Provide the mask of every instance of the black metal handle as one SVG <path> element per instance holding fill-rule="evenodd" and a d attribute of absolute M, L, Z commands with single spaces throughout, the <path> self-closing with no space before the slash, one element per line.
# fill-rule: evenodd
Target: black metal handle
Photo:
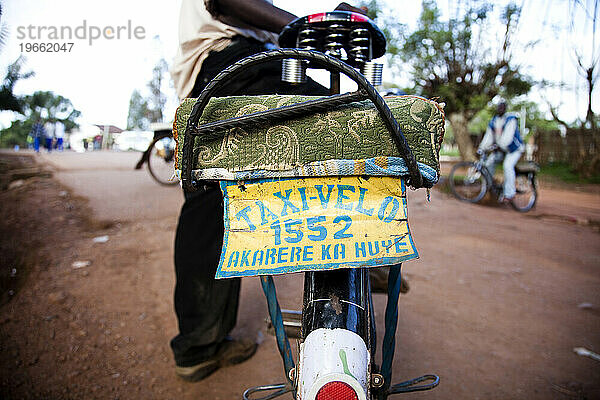
<path fill-rule="evenodd" d="M 362 74 L 347 64 L 340 60 L 316 51 L 296 49 L 279 49 L 260 53 L 247 57 L 233 64 L 218 74 L 204 89 L 200 94 L 192 110 L 186 126 L 184 137 L 182 164 L 182 185 L 185 191 L 192 191 L 196 190 L 192 181 L 194 132 L 205 108 L 210 98 L 230 80 L 253 66 L 274 60 L 287 58 L 302 59 L 314 62 L 336 72 L 341 72 L 356 82 L 359 88 L 365 92 L 381 115 L 384 123 L 390 132 L 395 143 L 408 168 L 409 174 L 408 184 L 416 189 L 423 186 L 423 180 L 415 158 L 401 130 L 390 109 L 374 87 L 370 84 Z"/>
<path fill-rule="evenodd" d="M 432 374 L 428 374 L 417 378 L 413 379 L 397 384 L 393 385 L 389 390 L 388 395 L 394 394 L 405 393 L 430 390 L 438 386 L 440 379 L 437 375 Z M 422 385 L 415 385 L 422 382 L 429 382 Z"/>

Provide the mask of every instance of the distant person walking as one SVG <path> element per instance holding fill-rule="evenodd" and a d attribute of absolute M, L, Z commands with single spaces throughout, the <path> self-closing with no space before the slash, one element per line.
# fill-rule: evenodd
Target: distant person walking
<path fill-rule="evenodd" d="M 45 146 L 48 152 L 52 152 L 52 147 L 54 136 L 55 127 L 53 123 L 51 121 L 47 121 L 44 125 L 45 133 Z"/>
<path fill-rule="evenodd" d="M 515 182 L 515 166 L 520 158 L 524 150 L 523 141 L 520 135 L 517 116 L 512 113 L 506 113 L 507 106 L 506 102 L 502 101 L 497 105 L 497 113 L 491 120 L 488 126 L 485 134 L 478 148 L 478 154 L 488 150 L 493 152 L 486 162 L 486 166 L 493 176 L 495 169 L 495 165 L 503 161 L 504 178 L 503 187 L 503 202 L 510 202 L 516 193 Z"/>
<path fill-rule="evenodd" d="M 40 142 L 44 137 L 45 139 L 46 133 L 44 127 L 41 123 L 42 122 L 38 119 L 34 124 L 30 133 L 33 139 L 33 147 L 35 152 L 39 154 Z"/>
<path fill-rule="evenodd" d="M 55 122 L 55 127 L 54 136 L 56 139 L 55 148 L 60 152 L 64 151 L 63 150 L 63 144 L 65 132 L 65 128 L 63 123 L 60 121 Z"/>

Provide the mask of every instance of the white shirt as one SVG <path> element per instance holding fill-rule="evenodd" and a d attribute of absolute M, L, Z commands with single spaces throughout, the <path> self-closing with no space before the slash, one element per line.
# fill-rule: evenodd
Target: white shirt
<path fill-rule="evenodd" d="M 493 125 L 493 129 L 488 125 L 486 132 L 479 146 L 479 149 L 484 150 L 488 149 L 495 142 L 502 150 L 507 151 L 508 146 L 513 140 L 517 127 L 517 119 L 513 118 L 508 121 L 505 126 L 505 122 L 509 114 L 505 114 L 502 116 L 497 116 Z"/>
<path fill-rule="evenodd" d="M 54 124 L 50 122 L 46 122 L 44 125 L 45 135 L 46 138 L 52 139 L 54 136 L 55 129 Z"/>
<path fill-rule="evenodd" d="M 271 42 L 277 44 L 277 34 L 250 27 L 244 29 L 225 24 L 217 20 L 209 13 L 203 0 L 182 0 L 179 23 L 179 48 L 172 67 L 170 71 L 173 79 L 178 96 L 182 99 L 188 96 L 193 88 L 203 62 L 211 51 L 221 51 L 230 44 L 233 37 L 237 35 L 252 38 L 264 43 Z"/>
<path fill-rule="evenodd" d="M 54 135 L 57 139 L 62 138 L 64 138 L 65 130 L 64 125 L 62 122 L 58 121 L 55 124 L 55 128 Z"/>

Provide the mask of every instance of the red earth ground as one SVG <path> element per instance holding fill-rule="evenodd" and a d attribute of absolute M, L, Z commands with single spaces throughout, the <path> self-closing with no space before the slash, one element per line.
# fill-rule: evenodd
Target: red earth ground
<path fill-rule="evenodd" d="M 262 342 L 255 357 L 242 364 L 220 370 L 202 382 L 192 384 L 176 379 L 168 341 L 177 331 L 172 302 L 173 285 L 172 246 L 178 207 L 161 208 L 154 218 L 117 218 L 103 209 L 94 194 L 84 199 L 75 180 L 70 184 L 36 173 L 16 184 L 11 170 L 37 167 L 32 157 L 1 154 L 2 178 L 0 196 L 0 234 L 2 301 L 0 308 L 0 399 L 239 399 L 244 388 L 283 381 L 282 365 L 273 338 L 265 332 L 266 306 L 256 277 L 243 280 L 239 320 L 233 335 L 256 337 Z M 473 205 L 459 202 L 442 191 L 434 190 L 428 203 L 424 190 L 408 193 L 411 228 L 421 259 L 405 263 L 403 269 L 412 289 L 401 298 L 394 373 L 395 382 L 431 372 L 441 375 L 440 387 L 430 392 L 410 394 L 403 398 L 462 399 L 600 399 L 600 362 L 574 353 L 576 346 L 600 353 L 600 197 L 598 187 L 587 187 L 585 192 L 542 185 L 537 209 L 524 215 L 499 205 Z M 276 277 L 282 307 L 298 309 L 301 302 L 302 276 Z M 68 168 L 39 156 L 37 166 L 64 177 Z M 375 299 L 378 326 L 382 340 L 384 297 L 378 294 Z M 98 173 L 108 180 L 119 172 L 108 165 Z M 167 195 L 180 202 L 180 190 L 174 186 Z M 111 203 L 111 207 L 134 207 L 124 199 Z M 119 196 L 106 186 L 97 196 Z M 147 202 L 135 206 L 153 209 L 149 192 Z M 107 234 L 109 241 L 97 244 L 93 239 Z M 75 261 L 90 262 L 85 266 L 74 268 Z"/>

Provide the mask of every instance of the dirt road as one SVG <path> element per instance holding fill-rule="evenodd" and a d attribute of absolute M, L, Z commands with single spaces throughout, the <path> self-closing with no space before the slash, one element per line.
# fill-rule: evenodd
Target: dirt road
<path fill-rule="evenodd" d="M 146 171 L 132 171 L 138 154 L 101 152 L 84 154 L 66 153 L 39 156 L 38 163 L 53 170 L 54 178 L 33 178 L 0 193 L 0 217 L 3 221 L 2 240 L 13 253 L 27 248 L 27 254 L 2 262 L 2 268 L 10 268 L 16 286 L 10 300 L 0 308 L 0 398 L 103 399 L 236 399 L 249 386 L 283 381 L 282 366 L 272 337 L 265 332 L 266 307 L 257 279 L 244 279 L 238 325 L 233 335 L 248 335 L 263 340 L 255 357 L 243 364 L 220 370 L 204 381 L 192 385 L 175 379 L 168 341 L 177 332 L 172 303 L 173 284 L 172 242 L 182 196 L 178 187 L 161 187 L 153 182 Z M 411 228 L 421 259 L 405 263 L 403 270 L 412 288 L 401 300 L 394 374 L 394 382 L 429 373 L 437 373 L 441 378 L 440 386 L 432 392 L 406 395 L 402 398 L 463 399 L 600 399 L 600 362 L 575 354 L 572 349 L 579 346 L 600 353 L 600 194 L 542 189 L 536 211 L 521 215 L 506 207 L 462 204 L 440 191 L 433 191 L 428 203 L 425 190 L 409 193 Z M 298 309 L 301 300 L 302 276 L 276 278 L 282 307 Z M 375 297 L 378 327 L 383 331 L 384 296 Z M 30 269 L 27 275 L 12 270 L 12 265 Z M 108 235 L 108 241 L 97 243 L 93 239 Z"/>

